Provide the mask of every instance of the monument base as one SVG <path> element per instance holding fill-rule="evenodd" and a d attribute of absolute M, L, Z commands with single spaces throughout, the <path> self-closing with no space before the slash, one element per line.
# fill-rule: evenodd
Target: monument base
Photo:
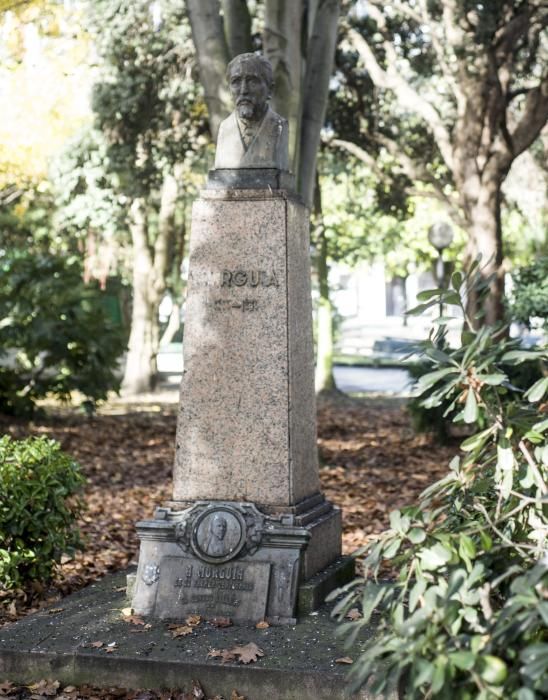
<path fill-rule="evenodd" d="M 340 559 L 340 510 L 322 498 L 310 511 L 298 515 L 292 514 L 267 515 L 253 504 L 237 502 L 199 501 L 183 511 L 158 507 L 154 519 L 137 523 L 137 531 L 141 541 L 139 564 L 135 580 L 132 606 L 137 614 L 163 619 L 183 619 L 191 614 L 199 614 L 206 618 L 227 617 L 236 623 L 252 623 L 265 619 L 273 624 L 295 624 L 299 600 L 307 613 L 320 604 L 331 589 L 351 579 L 354 573 L 353 560 Z"/>

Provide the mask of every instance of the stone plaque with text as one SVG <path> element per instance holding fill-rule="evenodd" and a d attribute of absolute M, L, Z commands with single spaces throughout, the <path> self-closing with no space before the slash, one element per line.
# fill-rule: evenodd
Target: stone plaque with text
<path fill-rule="evenodd" d="M 207 618 L 220 617 L 228 617 L 237 622 L 255 622 L 265 618 L 269 589 L 271 564 L 266 562 L 250 562 L 234 561 L 224 564 L 210 564 L 191 557 L 164 557 L 161 562 L 156 607 L 162 618 L 181 619 L 188 615 L 198 613 Z"/>

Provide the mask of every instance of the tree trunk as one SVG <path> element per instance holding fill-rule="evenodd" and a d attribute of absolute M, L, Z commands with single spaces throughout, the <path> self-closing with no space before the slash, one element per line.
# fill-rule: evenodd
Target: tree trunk
<path fill-rule="evenodd" d="M 160 341 L 158 307 L 166 288 L 166 277 L 169 264 L 169 253 L 175 233 L 174 227 L 175 211 L 178 195 L 178 185 L 174 176 L 169 174 L 164 177 L 162 187 L 157 236 L 153 246 L 149 244 L 149 235 L 146 202 L 142 197 L 133 201 L 130 211 L 130 228 L 132 240 L 133 262 L 133 301 L 131 327 L 125 371 L 122 386 L 123 392 L 129 396 L 153 389 L 157 373 L 156 358 Z"/>
<path fill-rule="evenodd" d="M 504 280 L 502 236 L 500 214 L 501 182 L 497 175 L 482 179 L 479 183 L 475 202 L 469 205 L 470 228 L 469 233 L 471 258 L 475 259 L 481 253 L 480 275 L 485 280 L 489 279 L 489 293 L 485 300 L 484 308 L 479 308 L 479 303 L 476 295 L 471 295 L 468 301 L 467 308 L 468 316 L 478 325 L 493 325 L 502 320 L 504 316 Z"/>
<path fill-rule="evenodd" d="M 231 100 L 225 77 L 226 68 L 229 58 L 229 51 L 225 37 L 220 9 L 219 0 L 186 0 L 187 8 L 191 25 L 193 40 L 197 55 L 201 82 L 204 89 L 206 102 L 209 115 L 212 138 L 216 140 L 220 122 L 231 112 Z"/>
<path fill-rule="evenodd" d="M 540 60 L 539 37 L 545 26 L 543 11 L 538 3 L 499 2 L 500 12 L 488 11 L 484 3 L 481 12 L 469 12 L 455 0 L 443 0 L 440 4 L 441 13 L 434 13 L 427 2 L 412 3 L 398 2 L 395 12 L 427 29 L 437 70 L 440 88 L 434 101 L 414 86 L 395 46 L 391 25 L 394 21 L 392 4 L 379 0 L 368 0 L 368 13 L 382 37 L 383 59 L 379 60 L 375 54 L 376 44 L 369 45 L 362 35 L 354 30 L 348 31 L 349 38 L 362 59 L 373 82 L 380 88 L 391 91 L 404 109 L 415 113 L 432 133 L 444 161 L 454 180 L 469 237 L 467 256 L 469 265 L 481 252 L 483 278 L 493 276 L 481 323 L 493 324 L 503 319 L 503 255 L 500 217 L 502 184 L 515 158 L 530 146 L 544 128 L 548 114 L 548 74 L 540 69 L 536 73 L 531 67 Z M 479 36 L 476 22 L 481 17 L 495 21 L 493 37 L 487 41 L 488 27 L 484 39 Z M 527 86 L 516 67 L 525 66 L 519 55 L 526 46 L 530 49 Z M 478 311 L 477 295 L 471 294 L 468 307 L 473 317 Z M 450 115 L 456 106 L 453 123 L 449 129 Z M 399 144 L 404 157 L 407 144 Z M 429 173 L 419 165 L 417 172 Z M 422 177 L 432 185 L 431 177 Z"/>
<path fill-rule="evenodd" d="M 162 347 L 171 343 L 174 337 L 179 330 L 181 326 L 180 322 L 181 306 L 179 302 L 173 302 L 173 305 L 171 313 L 169 317 L 167 325 L 159 341 L 159 346 Z"/>
<path fill-rule="evenodd" d="M 336 389 L 333 371 L 333 308 L 331 304 L 328 275 L 329 271 L 328 258 L 328 246 L 322 214 L 321 192 L 318 176 L 316 179 L 314 209 L 315 219 L 317 223 L 316 231 L 317 265 L 317 270 L 319 285 L 319 300 L 317 312 L 316 338 L 317 342 L 316 356 L 315 387 L 317 393 Z"/>
<path fill-rule="evenodd" d="M 263 36 L 264 54 L 272 64 L 275 83 L 274 95 L 271 103 L 274 110 L 286 118 L 289 124 L 289 160 L 291 171 L 297 172 L 299 156 L 303 69 L 301 40 L 302 34 L 303 0 L 292 0 L 291 4 L 283 0 L 267 0 L 265 7 L 265 20 Z"/>
<path fill-rule="evenodd" d="M 251 19 L 246 0 L 222 0 L 222 5 L 224 20 L 224 30 L 230 57 L 232 58 L 240 54 L 252 51 L 251 31 Z"/>
<path fill-rule="evenodd" d="M 316 174 L 316 163 L 321 131 L 324 122 L 328 99 L 329 83 L 332 74 L 337 34 L 339 11 L 339 0 L 321 0 L 314 4 L 315 10 L 311 33 L 308 38 L 306 57 L 306 73 L 303 94 L 303 108 L 300 133 L 300 151 L 299 155 L 298 188 L 308 206 L 312 204 Z"/>
<path fill-rule="evenodd" d="M 328 279 L 327 248 L 324 227 L 320 226 L 319 235 L 318 266 L 319 290 L 320 294 L 317 312 L 317 348 L 315 378 L 315 388 L 317 393 L 324 391 L 330 391 L 336 388 L 333 372 L 333 309 L 330 298 Z"/>
<path fill-rule="evenodd" d="M 158 300 L 154 282 L 154 270 L 151 252 L 147 243 L 147 213 L 144 199 L 135 199 L 130 208 L 130 230 L 132 238 L 133 266 L 133 297 L 131 326 L 124 378 L 122 384 L 122 390 L 125 395 L 133 395 L 152 390 L 156 372 L 156 355 L 159 330 L 157 310 Z"/>

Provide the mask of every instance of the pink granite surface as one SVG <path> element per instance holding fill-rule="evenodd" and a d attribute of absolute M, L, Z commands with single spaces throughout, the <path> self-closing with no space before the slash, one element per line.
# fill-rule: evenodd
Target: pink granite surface
<path fill-rule="evenodd" d="M 174 499 L 179 502 L 205 499 L 246 501 L 275 506 L 291 506 L 319 491 L 313 377 L 313 357 L 308 249 L 308 220 L 305 208 L 282 191 L 233 190 L 229 191 L 206 191 L 194 205 L 190 251 L 190 266 L 184 338 L 184 369 L 174 471 Z"/>

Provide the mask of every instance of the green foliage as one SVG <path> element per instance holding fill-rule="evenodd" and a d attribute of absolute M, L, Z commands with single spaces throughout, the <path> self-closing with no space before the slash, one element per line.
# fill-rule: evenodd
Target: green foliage
<path fill-rule="evenodd" d="M 59 444 L 43 437 L 16 441 L 5 435 L 0 440 L 0 534 L 0 587 L 7 588 L 20 587 L 31 581 L 48 581 L 53 576 L 56 564 L 63 553 L 70 553 L 81 546 L 80 534 L 75 522 L 83 507 L 83 503 L 77 495 L 84 482 L 78 464 L 70 457 L 61 451 Z"/>
<path fill-rule="evenodd" d="M 93 107 L 96 125 L 103 133 L 108 145 L 108 170 L 118 176 L 117 189 L 131 198 L 147 195 L 160 187 L 163 174 L 177 163 L 189 168 L 197 165 L 203 155 L 208 133 L 206 111 L 199 82 L 193 78 L 194 56 L 190 27 L 184 3 L 157 2 L 153 12 L 149 0 L 137 0 L 131 3 L 108 0 L 87 1 L 89 27 L 102 63 L 100 77 L 93 89 Z"/>
<path fill-rule="evenodd" d="M 514 284 L 513 299 L 510 305 L 510 312 L 513 318 L 530 328 L 534 317 L 540 318 L 544 329 L 548 331 L 548 257 L 541 257 L 529 266 L 523 267 L 514 272 L 512 276 Z"/>
<path fill-rule="evenodd" d="M 75 259 L 42 254 L 17 253 L 0 257 L 0 411 L 12 414 L 32 413 L 37 400 L 51 394 L 63 400 L 69 399 L 71 391 L 78 390 L 91 402 L 104 399 L 110 389 L 117 389 L 119 382 L 115 375 L 117 362 L 124 348 L 123 332 L 109 320 L 102 306 L 100 291 L 82 282 L 79 262 Z"/>
<path fill-rule="evenodd" d="M 410 400 L 408 406 L 415 430 L 435 433 L 444 442 L 449 437 L 451 421 L 455 420 L 461 408 L 449 391 L 443 396 L 439 396 L 440 386 L 428 379 L 432 361 L 432 348 L 433 344 L 430 340 L 417 346 L 423 349 L 425 359 L 409 367 L 410 375 L 417 380 L 421 395 Z M 508 397 L 523 394 L 531 385 L 542 379 L 544 368 L 540 358 L 532 354 L 530 361 L 519 363 L 499 361 L 499 369 L 505 376 L 504 388 Z M 461 307 L 458 294 L 465 278 L 458 271 L 452 278 L 452 287 L 441 296 L 448 305 L 456 304 Z M 420 305 L 407 313 L 418 313 L 438 302 L 440 290 L 428 290 L 419 295 Z M 463 344 L 460 349 L 453 352 L 452 356 L 462 363 L 467 356 L 469 362 L 469 349 L 465 344 L 466 332 L 463 336 Z M 451 352 L 445 342 L 444 332 L 438 332 L 434 344 L 437 351 Z M 478 283 L 476 264 L 468 277 L 466 293 L 470 292 L 470 286 Z M 542 266 L 539 273 L 537 265 L 533 265 L 535 281 L 531 284 L 546 285 L 545 279 L 541 279 Z M 501 346 L 502 347 L 521 349 L 516 340 Z M 441 318 L 442 326 L 448 319 Z M 439 320 L 435 318 L 434 323 L 439 326 Z M 477 420 L 484 421 L 481 415 Z M 523 299 L 524 309 L 527 302 Z M 529 271 L 530 267 L 523 270 Z"/>
<path fill-rule="evenodd" d="M 547 409 L 543 399 L 548 391 L 548 377 L 542 377 L 522 393 L 513 390 L 503 369 L 507 365 L 548 359 L 547 350 L 525 351 L 514 341 L 501 341 L 499 327 L 464 332 L 462 349 L 440 349 L 439 340 L 445 330 L 444 321 L 424 352 L 432 370 L 420 378 L 420 388 L 432 391 L 423 403 L 433 407 L 447 401 L 456 423 L 465 423 L 473 432 L 460 444 L 461 453 L 452 460 L 448 474 L 423 493 L 419 504 L 390 513 L 390 529 L 366 549 L 365 578 L 352 582 L 334 612 L 342 618 L 349 607 L 361 602 L 363 617 L 340 627 L 353 640 L 378 612 L 375 622 L 378 634 L 353 666 L 350 677 L 355 688 L 372 681 L 371 692 L 383 693 L 398 685 L 402 697 L 462 700 L 533 700 L 548 694 L 548 561 L 546 555 L 548 499 L 548 421 L 540 415 Z M 434 290 L 423 294 L 424 305 L 444 303 L 463 306 L 460 288 L 470 288 L 474 280 L 454 272 L 450 291 Z M 379 579 L 386 567 L 398 572 L 396 580 L 387 582 Z"/>

